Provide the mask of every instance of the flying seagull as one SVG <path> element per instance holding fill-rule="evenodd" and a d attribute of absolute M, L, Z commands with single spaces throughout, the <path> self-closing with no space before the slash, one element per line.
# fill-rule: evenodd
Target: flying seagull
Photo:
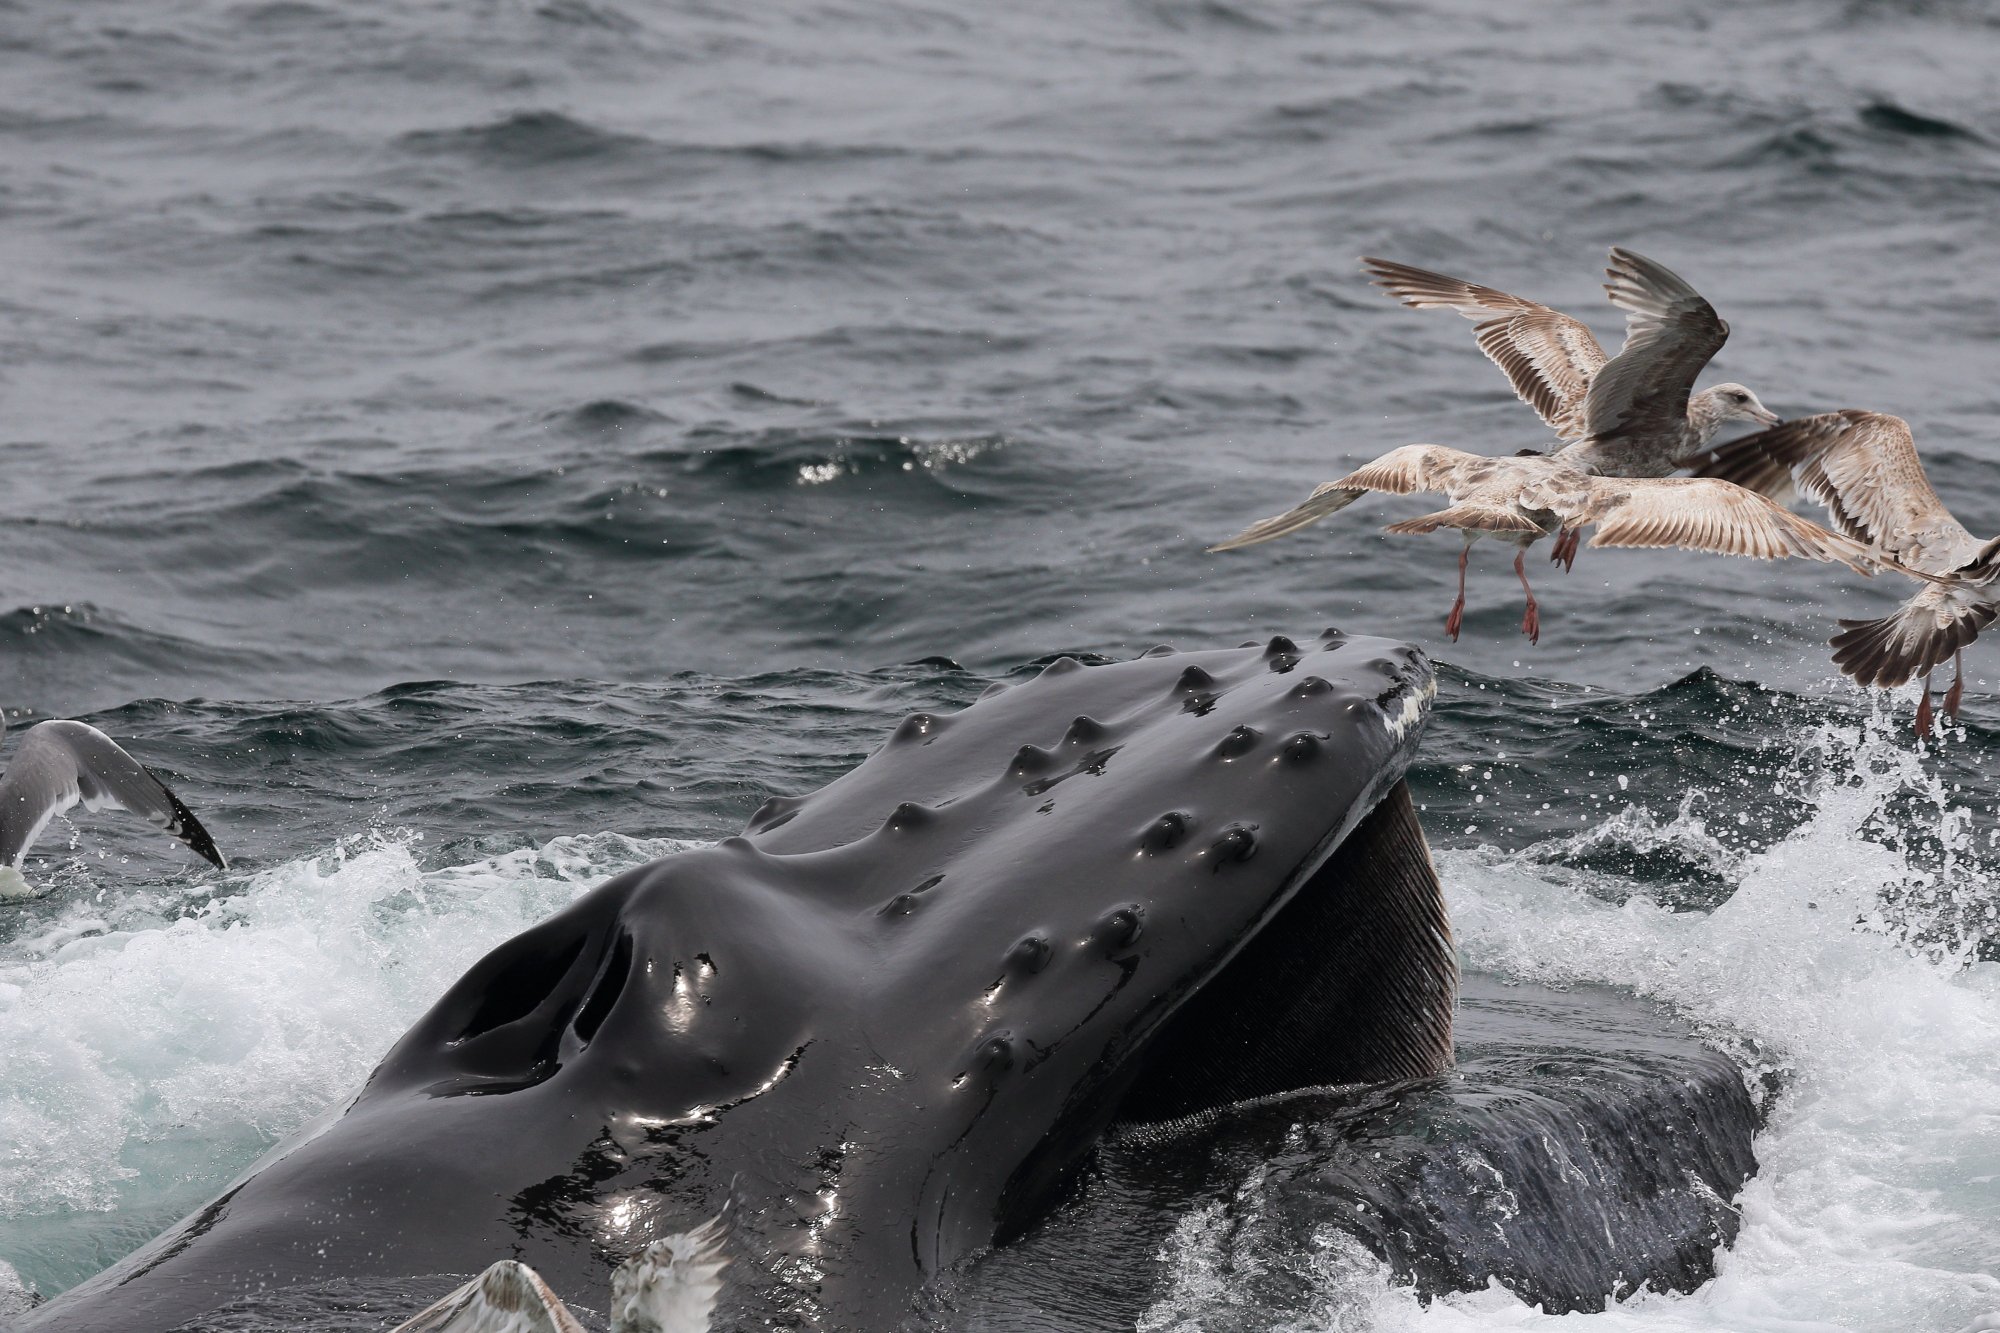
<path fill-rule="evenodd" d="M 729 1259 L 723 1252 L 731 1229 L 727 1207 L 700 1227 L 653 1242 L 613 1271 L 609 1333 L 707 1333 Z M 534 1270 L 517 1260 L 500 1261 L 395 1329 L 391 1333 L 585 1333 L 584 1327 Z"/>
<path fill-rule="evenodd" d="M 1448 308 L 1478 322 L 1474 332 L 1479 347 L 1507 376 L 1516 391 L 1567 444 L 1556 456 L 1587 471 L 1610 477 L 1661 478 L 1694 461 L 1725 422 L 1744 418 L 1770 427 L 1780 420 L 1746 386 L 1729 382 L 1692 394 L 1695 378 L 1726 341 L 1730 328 L 1689 284 L 1662 265 L 1623 248 L 1612 247 L 1605 291 L 1627 315 L 1627 338 L 1617 357 L 1609 358 L 1583 322 L 1544 305 L 1485 286 L 1392 261 L 1366 257 L 1361 262 L 1379 286 L 1412 308 Z M 1550 558 L 1573 565 L 1576 548 L 1573 534 L 1560 537 Z"/>
<path fill-rule="evenodd" d="M 1835 664 L 1862 685 L 1896 687 L 1918 674 L 1926 680 L 1915 726 L 1921 736 L 1931 731 L 1930 673 L 1948 657 L 1955 663 L 1954 681 L 1944 700 L 1945 715 L 1955 719 L 1963 696 L 1962 651 L 2000 612 L 2000 538 L 1982 539 L 1969 532 L 1945 506 L 1925 474 L 1908 422 L 1894 416 L 1854 408 L 1799 419 L 1724 446 L 1700 469 L 1701 475 L 1729 480 L 1782 503 L 1798 493 L 1826 508 L 1835 528 L 1921 578 L 1921 588 L 1893 614 L 1874 621 L 1840 620 L 1841 632 L 1832 639 Z"/>
<path fill-rule="evenodd" d="M 1674 547 L 1763 559 L 1797 557 L 1842 563 L 1866 575 L 1877 562 L 1860 543 L 1827 531 L 1764 497 L 1725 481 L 1692 477 L 1645 479 L 1603 477 L 1586 471 L 1560 456 L 1525 451 L 1512 457 L 1490 457 L 1430 444 L 1412 444 L 1395 449 L 1343 478 L 1321 485 L 1301 506 L 1255 524 L 1209 550 L 1233 550 L 1289 534 L 1342 509 L 1368 493 L 1443 492 L 1452 502 L 1446 509 L 1387 526 L 1395 534 L 1424 534 L 1448 527 L 1462 534 L 1458 595 L 1445 624 L 1446 632 L 1457 641 L 1465 605 L 1465 573 L 1471 545 L 1482 536 L 1495 536 L 1518 546 L 1514 567 L 1527 599 L 1521 631 L 1538 643 L 1540 614 L 1523 566 L 1526 549 L 1551 533 L 1575 542 L 1584 526 L 1596 525 L 1591 547 Z"/>
<path fill-rule="evenodd" d="M 140 814 L 219 868 L 228 866 L 206 829 L 156 775 L 95 727 L 72 720 L 51 720 L 25 731 L 15 756 L 0 781 L 0 895 L 17 895 L 28 891 L 19 869 L 28 851 L 52 819 L 80 802 L 91 811 L 114 807 Z M 0 715 L 0 738 L 6 733 L 4 715 Z"/>

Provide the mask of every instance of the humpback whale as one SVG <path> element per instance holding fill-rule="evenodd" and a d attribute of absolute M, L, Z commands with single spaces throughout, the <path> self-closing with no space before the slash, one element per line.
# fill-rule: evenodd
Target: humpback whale
<path fill-rule="evenodd" d="M 906 1324 L 925 1285 L 984 1250 L 1022 1236 L 1067 1196 L 1085 1159 L 1113 1121 L 1172 1126 L 1237 1102 L 1304 1088 L 1422 1078 L 1449 1066 L 1456 969 L 1438 883 L 1403 779 L 1436 688 L 1420 649 L 1331 630 L 1305 646 L 1290 640 L 1089 666 L 1068 657 L 953 714 L 912 714 L 874 755 L 815 794 L 769 800 L 739 836 L 620 875 L 487 955 L 396 1043 L 352 1100 L 276 1148 L 209 1204 L 113 1267 L 41 1308 L 22 1327 L 44 1333 L 328 1325 L 312 1312 L 359 1300 L 377 1326 L 409 1317 L 499 1260 L 518 1260 L 566 1296 L 604 1290 L 614 1268 L 652 1241 L 734 1206 L 737 1243 L 717 1325 L 880 1331 Z"/>

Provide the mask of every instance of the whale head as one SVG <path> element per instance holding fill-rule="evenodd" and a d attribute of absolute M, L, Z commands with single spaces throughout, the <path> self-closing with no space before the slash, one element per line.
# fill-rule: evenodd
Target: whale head
<path fill-rule="evenodd" d="M 233 1289 L 476 1272 L 500 1257 L 527 1261 L 567 1297 L 590 1305 L 621 1258 L 736 1201 L 741 1245 L 733 1299 L 811 1328 L 893 1328 L 926 1280 L 1031 1225 L 1056 1202 L 1102 1132 L 1115 1120 L 1168 1121 L 1293 1087 L 1420 1077 L 1448 1064 L 1455 969 L 1437 886 L 1402 780 L 1436 690 L 1431 665 L 1413 647 L 1332 632 L 1307 645 L 1287 641 L 1089 666 L 1067 658 L 956 713 L 914 713 L 860 766 L 816 793 L 767 802 L 741 836 L 622 874 L 477 963 L 393 1048 L 345 1113 L 279 1150 L 222 1198 L 118 1267 L 50 1306 L 31 1327 L 61 1328 L 64 1310 L 102 1316 L 77 1328 L 163 1327 L 223 1304 Z"/>

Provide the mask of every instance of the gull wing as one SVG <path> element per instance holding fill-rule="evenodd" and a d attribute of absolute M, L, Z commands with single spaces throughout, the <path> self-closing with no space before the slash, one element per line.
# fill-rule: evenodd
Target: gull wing
<path fill-rule="evenodd" d="M 1375 284 L 1413 309 L 1448 308 L 1479 322 L 1474 331 L 1478 346 L 1506 375 L 1517 394 L 1563 439 L 1574 441 L 1589 436 L 1582 408 L 1592 379 L 1606 365 L 1607 357 L 1594 335 L 1579 321 L 1550 307 L 1488 287 L 1389 260 L 1364 257 L 1361 262 Z"/>
<path fill-rule="evenodd" d="M 1841 563 L 1869 575 L 1879 564 L 1867 548 L 1793 513 L 1765 497 L 1728 482 L 1710 478 L 1616 479 L 1592 476 L 1558 494 L 1555 487 L 1536 488 L 1522 495 L 1523 506 L 1549 508 L 1571 527 L 1596 524 L 1591 547 L 1680 548 L 1761 559 L 1794 557 Z"/>
<path fill-rule="evenodd" d="M 1433 445 L 1414 443 L 1391 451 L 1343 478 L 1319 486 L 1305 502 L 1284 513 L 1257 522 L 1236 535 L 1207 549 L 1213 552 L 1232 550 L 1268 541 L 1301 529 L 1353 503 L 1370 491 L 1400 494 L 1429 490 L 1448 490 L 1466 470 L 1478 471 L 1480 464 L 1497 464 L 1496 460 Z"/>
<path fill-rule="evenodd" d="M 533 1269 L 513 1259 L 494 1263 L 479 1275 L 396 1328 L 391 1333 L 587 1333 L 583 1326 Z"/>
<path fill-rule="evenodd" d="M 1685 427 L 1690 394 L 1696 377 L 1726 341 L 1729 329 L 1710 304 L 1685 281 L 1659 263 L 1614 246 L 1605 289 L 1612 302 L 1627 313 L 1627 337 L 1619 353 L 1592 379 L 1583 411 L 1586 438 L 1608 442 L 1632 435 L 1649 436 L 1679 432 Z"/>
<path fill-rule="evenodd" d="M 1949 512 L 1927 477 L 1906 420 L 1890 415 L 1853 408 L 1797 419 L 1719 448 L 1698 475 L 1729 480 L 1782 502 L 1795 491 L 1827 509 L 1834 528 L 1913 569 L 1934 574 L 1949 573 L 1981 559 L 1983 544 Z"/>
<path fill-rule="evenodd" d="M 25 733 L 15 759 L 0 782 L 0 863 L 16 869 L 51 819 L 81 803 L 91 810 L 117 808 L 140 814 L 219 868 L 228 868 L 207 830 L 159 778 L 99 730 L 80 722 L 63 720 L 40 723 Z"/>
<path fill-rule="evenodd" d="M 730 1262 L 725 1250 L 733 1231 L 733 1203 L 698 1228 L 653 1242 L 619 1266 L 612 1276 L 611 1327 L 614 1333 L 707 1333 L 719 1297 L 723 1272 Z"/>

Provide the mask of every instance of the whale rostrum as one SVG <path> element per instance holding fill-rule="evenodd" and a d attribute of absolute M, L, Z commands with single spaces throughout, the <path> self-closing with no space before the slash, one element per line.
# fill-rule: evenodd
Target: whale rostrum
<path fill-rule="evenodd" d="M 382 1280 L 409 1297 L 381 1314 L 403 1319 L 500 1259 L 520 1260 L 568 1300 L 603 1291 L 615 1266 L 654 1240 L 735 1207 L 735 1249 L 717 1327 L 897 1328 L 927 1281 L 1046 1217 L 1113 1121 L 1167 1123 L 1290 1089 L 1425 1077 L 1449 1065 L 1456 970 L 1439 887 L 1403 780 L 1436 685 L 1422 652 L 1388 640 L 1330 633 L 1315 642 L 1167 654 L 1090 667 L 1067 658 L 956 713 L 915 713 L 868 760 L 816 793 L 768 801 L 739 836 L 622 874 L 487 955 L 396 1043 L 346 1109 L 280 1145 L 216 1200 L 122 1262 L 36 1312 L 29 1330 L 166 1330 L 263 1293 Z"/>

